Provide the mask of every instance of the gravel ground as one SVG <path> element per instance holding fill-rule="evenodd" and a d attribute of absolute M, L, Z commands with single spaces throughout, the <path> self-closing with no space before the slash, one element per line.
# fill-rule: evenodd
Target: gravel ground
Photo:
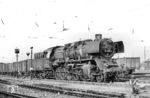
<path fill-rule="evenodd" d="M 29 85 L 36 84 L 43 84 L 56 86 L 60 87 L 69 88 L 79 89 L 86 90 L 90 90 L 102 92 L 108 93 L 112 92 L 110 93 L 120 93 L 129 94 L 131 93 L 131 89 L 128 84 L 129 83 L 120 83 L 122 82 L 118 83 L 108 84 L 103 84 L 103 83 L 100 85 L 84 84 L 75 83 L 71 83 L 56 81 L 44 80 L 40 81 L 42 80 L 32 79 L 34 80 L 26 79 L 21 79 L 20 77 L 20 79 L 9 77 L 10 78 L 6 77 L 4 77 L 2 78 L 7 80 L 11 79 L 11 83 L 16 84 L 14 83 L 25 84 L 31 84 Z"/>
<path fill-rule="evenodd" d="M 66 95 L 65 95 L 58 93 L 57 94 L 55 93 L 46 92 L 46 91 L 35 90 L 24 88 L 19 87 L 14 85 L 10 85 L 2 84 L 0 82 L 0 91 L 4 91 L 14 93 L 21 94 L 25 95 L 32 96 L 39 98 L 81 98 L 79 97 L 72 96 Z"/>
<path fill-rule="evenodd" d="M 44 81 L 38 80 L 23 79 L 19 79 L 19 84 L 25 84 L 23 83 L 28 84 L 43 84 L 57 86 L 67 88 L 73 88 L 77 89 L 90 90 L 102 92 L 106 92 L 111 93 L 109 92 L 116 93 L 123 93 L 127 94 L 131 93 L 131 89 L 128 84 L 129 83 L 115 83 L 119 86 L 114 86 L 114 84 L 104 85 L 96 85 L 82 84 L 74 83 L 76 84 L 72 83 L 68 83 L 55 81 L 46 81 L 42 80 Z M 11 81 L 14 83 L 16 83 L 16 79 L 15 81 Z"/>
<path fill-rule="evenodd" d="M 9 85 L 0 84 L 1 89 L 0 90 L 1 91 L 5 91 L 14 93 L 26 95 L 33 96 L 39 98 L 80 98 L 78 97 L 72 96 L 64 95 L 57 93 L 58 94 L 51 93 L 44 91 L 35 90 L 23 88 L 15 86 L 9 86 L 11 85 L 7 86 Z M 14 88 L 14 90 L 11 89 Z"/>
<path fill-rule="evenodd" d="M 128 97 L 133 98 L 139 98 L 139 96 L 146 96 L 150 96 L 150 79 L 149 82 L 149 83 L 140 82 L 144 80 L 141 80 L 141 81 L 137 83 L 139 85 L 140 89 L 140 94 L 135 96 L 134 97 L 132 93 L 131 95 L 131 90 L 132 92 L 130 85 L 129 87 L 129 82 L 117 82 L 112 84 L 104 85 L 93 85 L 87 84 L 71 83 L 67 83 L 58 81 L 42 80 L 43 81 L 36 79 L 31 80 L 29 79 L 24 79 L 20 78 L 20 79 L 9 77 L 2 77 L 0 76 L 1 79 L 8 80 L 12 82 L 12 83 L 27 84 L 42 84 L 58 86 L 62 87 L 71 88 L 81 89 L 86 90 L 90 90 L 102 92 L 107 92 L 122 93 L 127 94 Z M 64 97 L 62 95 L 58 94 L 56 94 L 38 91 L 27 90 L 25 91 L 19 91 L 26 94 L 28 94 L 29 93 L 35 96 L 41 96 L 38 98 L 77 98 L 78 97 L 68 96 L 66 97 L 64 94 Z M 148 78 L 143 79 L 145 80 L 148 81 L 149 80 L 146 80 Z M 48 96 L 50 97 L 45 97 Z M 145 97 L 147 98 L 149 97 Z"/>

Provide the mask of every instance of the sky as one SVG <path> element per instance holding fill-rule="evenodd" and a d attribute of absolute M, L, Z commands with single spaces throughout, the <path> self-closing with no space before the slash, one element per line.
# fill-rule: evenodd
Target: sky
<path fill-rule="evenodd" d="M 150 24 L 150 0 L 0 0 L 0 46 L 1 44 L 0 51 L 0 62 L 13 62 L 16 60 L 16 56 L 14 52 L 15 47 L 20 49 L 19 57 L 19 61 L 20 60 L 28 59 L 26 53 L 30 51 L 30 47 L 33 46 L 33 52 L 39 52 L 51 47 L 58 45 L 63 45 L 70 42 L 87 39 L 94 39 L 95 34 L 101 33 L 104 38 L 112 38 L 113 41 L 118 41 L 122 40 L 124 43 L 125 49 L 124 53 L 119 54 L 119 57 L 141 57 L 142 61 L 144 58 L 144 46 L 146 53 L 146 59 L 150 59 L 150 43 L 149 45 L 150 40 L 149 36 L 150 30 L 149 28 Z M 66 30 L 62 31 L 64 27 Z M 118 55 L 113 56 L 117 57 Z"/>

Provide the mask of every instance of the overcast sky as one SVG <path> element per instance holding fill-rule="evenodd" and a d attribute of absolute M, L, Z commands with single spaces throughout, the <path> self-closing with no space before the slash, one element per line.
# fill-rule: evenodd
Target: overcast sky
<path fill-rule="evenodd" d="M 125 53 L 118 55 L 121 57 L 128 57 L 135 56 L 133 57 L 140 56 L 142 60 L 144 56 L 144 45 L 146 48 L 146 58 L 149 59 L 150 57 L 150 35 L 149 37 L 150 29 L 150 0 L 0 0 L 0 47 L 0 62 L 11 62 L 16 60 L 14 50 L 17 46 L 20 49 L 19 60 L 27 59 L 26 52 L 30 52 L 30 47 L 33 46 L 34 48 L 34 52 L 38 52 L 53 46 L 60 45 L 71 42 L 84 39 L 94 39 L 94 35 L 97 33 L 102 33 L 104 38 L 108 37 L 115 41 L 119 41 L 120 40 L 124 41 L 125 47 Z M 68 28 L 66 31 L 62 31 L 63 27 L 64 23 L 64 28 Z"/>

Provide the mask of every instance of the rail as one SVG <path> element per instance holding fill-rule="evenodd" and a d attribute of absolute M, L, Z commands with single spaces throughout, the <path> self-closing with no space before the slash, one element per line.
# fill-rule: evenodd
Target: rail
<path fill-rule="evenodd" d="M 0 91 L 0 97 L 3 98 L 38 98 L 36 97 L 30 96 L 19 94 L 14 93 L 10 93 L 2 91 Z"/>

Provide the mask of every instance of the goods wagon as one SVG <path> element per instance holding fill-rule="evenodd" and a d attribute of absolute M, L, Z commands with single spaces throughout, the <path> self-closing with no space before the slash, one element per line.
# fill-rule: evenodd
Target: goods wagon
<path fill-rule="evenodd" d="M 0 73 L 1 75 L 4 71 L 4 63 L 0 63 Z"/>
<path fill-rule="evenodd" d="M 27 67 L 28 61 L 29 60 L 26 60 L 22 61 L 22 67 L 21 72 L 27 72 L 27 69 L 28 65 Z"/>
<path fill-rule="evenodd" d="M 17 72 L 19 68 L 18 69 L 19 63 L 20 62 L 16 63 L 18 62 L 13 62 L 13 69 L 16 73 Z"/>
<path fill-rule="evenodd" d="M 150 60 L 148 60 L 144 62 L 144 69 L 146 70 L 150 70 Z"/>
<path fill-rule="evenodd" d="M 27 63 L 26 71 L 30 71 L 31 65 L 31 59 L 29 59 L 28 58 Z"/>
<path fill-rule="evenodd" d="M 16 72 L 18 71 L 18 67 L 16 66 L 18 66 L 17 62 L 13 62 L 13 71 Z"/>
<path fill-rule="evenodd" d="M 28 60 L 22 60 L 24 61 L 14 62 L 13 63 L 13 71 L 15 71 L 26 72 L 27 70 L 27 66 L 28 68 L 27 64 Z"/>
<path fill-rule="evenodd" d="M 129 68 L 140 69 L 140 57 L 125 57 L 123 58 L 115 58 L 115 59 L 119 66 L 124 66 L 122 67 Z"/>
<path fill-rule="evenodd" d="M 26 60 L 22 63 L 24 63 L 24 70 L 29 71 L 30 71 L 31 66 L 33 69 L 34 70 L 40 71 L 44 69 L 45 68 L 49 68 L 49 60 L 46 58 L 43 58 L 39 59 L 32 59 L 32 62 L 31 59 L 27 60 Z M 32 63 L 32 64 L 31 65 L 31 63 Z M 25 70 L 25 68 L 26 68 L 26 69 Z"/>
<path fill-rule="evenodd" d="M 9 68 L 9 73 L 14 72 L 13 65 L 13 63 L 10 63 L 8 64 Z"/>
<path fill-rule="evenodd" d="M 4 66 L 4 73 L 9 73 L 9 63 L 5 63 Z"/>

